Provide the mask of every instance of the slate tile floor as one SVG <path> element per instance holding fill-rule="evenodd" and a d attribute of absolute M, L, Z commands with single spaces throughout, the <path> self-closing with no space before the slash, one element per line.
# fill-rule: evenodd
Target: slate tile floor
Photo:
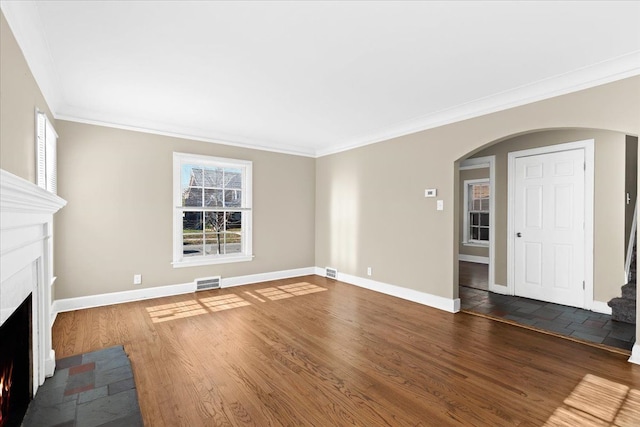
<path fill-rule="evenodd" d="M 53 377 L 46 379 L 44 384 L 39 388 L 34 399 L 30 404 L 23 422 L 23 427 L 130 427 L 143 426 L 131 364 L 121 345 L 98 351 L 56 360 L 56 370 Z"/>
<path fill-rule="evenodd" d="M 495 294 L 487 291 L 460 286 L 461 309 L 466 311 L 475 312 L 493 317 L 498 317 L 535 328 L 578 339 L 630 351 L 635 341 L 635 325 L 611 320 L 611 316 L 581 309 L 519 297 Z"/>

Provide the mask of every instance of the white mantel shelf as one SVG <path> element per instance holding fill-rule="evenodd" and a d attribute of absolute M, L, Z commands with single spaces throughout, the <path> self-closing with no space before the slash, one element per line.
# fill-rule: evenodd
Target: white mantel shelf
<path fill-rule="evenodd" d="M 60 197 L 41 188 L 31 182 L 19 177 L 0 168 L 0 212 L 26 213 L 37 214 L 48 214 L 52 215 L 68 203 Z"/>
<path fill-rule="evenodd" d="M 52 235 L 53 231 L 53 215 L 66 205 L 66 201 L 26 180 L 0 169 L 0 326 L 31 293 L 32 294 L 33 370 L 33 394 L 44 381 L 45 376 L 51 376 L 55 368 L 55 355 L 51 343 L 51 313 L 52 309 L 51 286 L 53 279 L 52 255 L 53 251 Z"/>

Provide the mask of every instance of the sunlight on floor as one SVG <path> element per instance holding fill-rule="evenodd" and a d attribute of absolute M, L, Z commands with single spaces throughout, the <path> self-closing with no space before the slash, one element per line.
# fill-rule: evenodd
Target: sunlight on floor
<path fill-rule="evenodd" d="M 195 300 L 186 301 L 162 305 L 146 308 L 153 322 L 156 323 L 182 318 L 199 315 L 207 313 L 207 310 Z"/>
<path fill-rule="evenodd" d="M 199 301 L 209 308 L 209 309 L 214 312 L 245 306 L 252 304 L 247 301 L 234 294 L 230 294 L 228 295 L 224 295 L 199 299 Z"/>
<path fill-rule="evenodd" d="M 638 426 L 640 418 L 640 391 L 633 389 L 621 384 L 588 374 L 581 381 L 564 401 L 564 405 L 558 408 L 546 422 L 544 427 L 561 426 L 609 426 L 624 427 Z"/>
<path fill-rule="evenodd" d="M 146 308 L 154 324 L 161 322 L 205 314 L 211 312 L 216 312 L 250 305 L 252 304 L 234 293 L 216 296 L 203 298 L 155 306 Z M 295 284 L 264 288 L 254 291 L 271 300 L 276 300 L 305 295 L 318 292 L 326 291 L 328 289 L 305 282 L 295 283 Z M 245 291 L 244 293 L 263 303 L 268 301 L 263 299 L 249 291 Z"/>
<path fill-rule="evenodd" d="M 326 291 L 327 289 L 305 282 L 298 283 L 289 285 L 279 286 L 278 288 L 285 291 L 293 294 L 297 296 L 304 295 L 317 292 Z"/>
<path fill-rule="evenodd" d="M 265 302 L 265 300 L 259 297 L 248 291 L 245 291 L 244 293 L 256 299 L 261 302 Z"/>
<path fill-rule="evenodd" d="M 293 295 L 273 287 L 269 288 L 266 288 L 255 291 L 257 292 L 263 296 L 271 300 L 275 300 L 293 297 L 295 296 Z"/>
<path fill-rule="evenodd" d="M 325 291 L 328 289 L 305 282 L 301 282 L 293 284 L 261 289 L 256 291 L 265 297 L 274 300 L 289 298 L 318 292 Z"/>

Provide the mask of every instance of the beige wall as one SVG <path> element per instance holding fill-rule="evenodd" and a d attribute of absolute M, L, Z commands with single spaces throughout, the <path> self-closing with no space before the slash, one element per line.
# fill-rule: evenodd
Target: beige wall
<path fill-rule="evenodd" d="M 35 108 L 45 111 L 55 127 L 55 121 L 16 41 L 3 14 L 0 11 L 0 162 L 0 168 L 32 182 L 36 183 L 35 154 Z"/>
<path fill-rule="evenodd" d="M 464 234 L 463 232 L 464 228 L 464 206 L 466 202 L 464 199 L 464 180 L 487 179 L 488 181 L 490 172 L 489 168 L 481 168 L 477 169 L 460 170 L 460 183 L 459 200 L 458 202 L 460 207 L 459 212 L 459 255 L 465 255 L 483 257 L 489 257 L 489 248 L 487 247 L 466 245 L 462 243 Z"/>
<path fill-rule="evenodd" d="M 477 157 L 496 155 L 496 189 L 495 193 L 496 213 L 495 275 L 497 284 L 507 285 L 507 257 L 508 153 L 515 151 L 589 139 L 594 139 L 595 170 L 594 209 L 594 300 L 605 302 L 620 294 L 620 288 L 625 282 L 624 272 L 625 210 L 625 168 L 620 166 L 625 165 L 626 137 L 623 133 L 589 130 L 553 130 L 522 135 L 496 144 L 476 154 Z"/>
<path fill-rule="evenodd" d="M 58 194 L 69 202 L 56 218 L 55 262 L 56 276 L 56 299 L 66 298 L 191 282 L 196 278 L 219 275 L 223 278 L 314 266 L 314 200 L 315 174 L 314 159 L 174 138 L 60 120 L 57 124 L 58 140 Z M 220 265 L 172 269 L 172 152 L 181 152 L 247 160 L 253 161 L 253 249 L 255 256 L 253 261 Z M 142 274 L 143 286 L 132 285 L 133 274 Z"/>
<path fill-rule="evenodd" d="M 558 128 L 589 128 L 604 129 L 636 135 L 640 132 L 640 77 L 634 77 L 590 89 L 463 121 L 340 153 L 319 158 L 316 165 L 316 265 L 332 266 L 345 273 L 366 278 L 366 266 L 373 267 L 372 279 L 448 298 L 457 297 L 457 267 L 453 264 L 457 256 L 459 236 L 458 204 L 454 201 L 459 195 L 459 176 L 456 162 L 488 144 L 534 130 Z M 445 211 L 436 211 L 436 199 L 424 198 L 424 188 L 438 188 L 438 199 L 444 200 Z"/>

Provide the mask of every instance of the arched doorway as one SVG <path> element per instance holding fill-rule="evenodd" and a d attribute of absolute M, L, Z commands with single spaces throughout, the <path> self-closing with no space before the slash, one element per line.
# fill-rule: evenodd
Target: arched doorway
<path fill-rule="evenodd" d="M 579 339 L 588 339 L 599 344 L 610 345 L 631 349 L 635 336 L 635 327 L 623 325 L 611 326 L 609 300 L 620 295 L 620 289 L 626 282 L 625 264 L 628 254 L 629 230 L 628 223 L 633 214 L 637 190 L 629 188 L 631 180 L 626 175 L 637 176 L 637 157 L 627 146 L 635 145 L 637 151 L 637 139 L 617 132 L 586 129 L 554 129 L 536 131 L 504 138 L 489 145 L 460 161 L 458 209 L 460 213 L 459 259 L 463 262 L 484 260 L 481 255 L 469 257 L 470 248 L 477 251 L 478 239 L 466 239 L 465 236 L 478 237 L 483 244 L 482 236 L 474 233 L 473 227 L 489 224 L 489 231 L 484 234 L 493 236 L 486 243 L 486 290 L 469 290 L 461 287 L 459 291 L 463 312 L 474 308 L 480 314 L 547 330 Z M 587 225 L 599 245 L 585 245 L 585 288 L 589 287 L 584 305 L 578 309 L 569 308 L 564 300 L 557 304 L 518 297 L 513 281 L 512 262 L 514 258 L 514 230 L 510 228 L 510 195 L 513 191 L 509 186 L 509 157 L 518 152 L 527 157 L 538 151 L 565 151 L 560 144 L 588 140 L 594 140 L 595 152 L 592 163 L 595 186 L 591 211 L 593 215 L 593 225 Z M 488 169 L 494 176 L 489 179 L 490 197 L 489 221 L 474 221 L 475 212 L 472 208 L 477 199 L 469 196 L 469 190 L 477 181 L 469 178 L 468 165 L 493 157 L 493 165 Z M 469 265 L 459 264 L 460 284 L 469 279 Z M 545 271 L 558 270 L 547 257 L 546 261 L 540 260 L 540 264 Z M 589 329 L 588 325 L 604 327 L 608 321 L 607 331 Z M 628 191 L 632 200 L 628 205 L 625 196 Z"/>

